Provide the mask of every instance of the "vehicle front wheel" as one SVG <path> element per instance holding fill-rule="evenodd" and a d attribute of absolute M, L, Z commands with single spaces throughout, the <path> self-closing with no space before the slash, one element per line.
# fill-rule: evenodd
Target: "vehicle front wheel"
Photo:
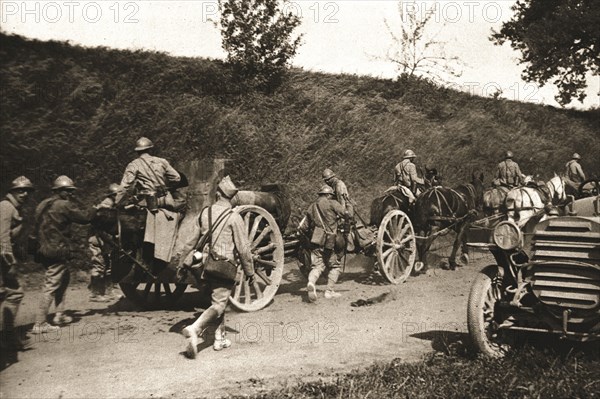
<path fill-rule="evenodd" d="M 500 301 L 501 297 L 501 282 L 498 273 L 498 266 L 491 265 L 484 268 L 476 277 L 471 288 L 468 300 L 467 319 L 469 334 L 475 348 L 485 356 L 496 358 L 501 358 L 506 354 L 510 347 L 507 340 L 506 331 L 498 330 L 498 325 L 496 311 L 496 303 Z"/>

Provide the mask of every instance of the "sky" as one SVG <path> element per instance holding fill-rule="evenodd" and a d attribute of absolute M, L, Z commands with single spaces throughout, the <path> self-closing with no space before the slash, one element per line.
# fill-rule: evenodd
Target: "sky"
<path fill-rule="evenodd" d="M 87 46 L 103 46 L 121 49 L 139 49 L 161 51 L 177 56 L 219 58 L 225 58 L 226 54 L 221 48 L 220 32 L 214 21 L 218 20 L 217 0 L 125 1 L 110 0 L 90 1 L 14 1 L 0 0 L 0 14 L 2 31 L 44 40 L 59 40 Z M 550 84 L 540 88 L 537 84 L 523 81 L 520 76 L 524 66 L 518 64 L 519 53 L 512 50 L 508 44 L 496 46 L 488 39 L 493 30 L 512 17 L 511 7 L 517 0 L 476 1 L 466 0 L 422 1 L 404 2 L 403 11 L 423 17 L 428 10 L 435 9 L 427 27 L 425 36 L 443 42 L 446 55 L 458 57 L 462 63 L 462 75 L 446 83 L 457 89 L 485 96 L 501 90 L 503 98 L 559 106 L 554 99 L 556 88 Z M 393 79 L 397 74 L 394 64 L 385 58 L 393 43 L 392 36 L 384 21 L 397 33 L 403 20 L 398 11 L 398 1 L 343 0 L 328 1 L 294 0 L 287 3 L 286 9 L 301 17 L 302 23 L 297 32 L 303 34 L 302 45 L 292 62 L 293 66 L 312 71 L 368 75 Z M 575 108 L 600 107 L 600 78 L 589 76 L 587 97 L 583 104 L 574 102 L 568 106 Z M 434 47 L 431 55 L 438 55 L 440 50 Z"/>

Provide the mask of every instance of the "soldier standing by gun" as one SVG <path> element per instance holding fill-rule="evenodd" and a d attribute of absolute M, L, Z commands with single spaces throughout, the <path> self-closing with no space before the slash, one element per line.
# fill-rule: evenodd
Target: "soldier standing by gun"
<path fill-rule="evenodd" d="M 24 296 L 24 294 L 17 277 L 17 270 L 18 262 L 15 256 L 15 243 L 19 238 L 22 231 L 23 218 L 21 214 L 21 208 L 28 198 L 29 194 L 34 188 L 30 180 L 23 176 L 21 176 L 13 180 L 10 191 L 0 203 L 0 249 L 1 277 L 0 291 L 1 303 L 0 326 L 2 330 L 2 355 L 13 358 L 7 358 L 7 362 L 16 362 L 16 351 L 22 350 L 24 346 L 15 330 L 15 321 L 18 309 Z"/>

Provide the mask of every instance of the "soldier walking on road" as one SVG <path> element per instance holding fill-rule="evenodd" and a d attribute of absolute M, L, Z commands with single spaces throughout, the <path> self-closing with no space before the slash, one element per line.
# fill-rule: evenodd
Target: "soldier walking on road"
<path fill-rule="evenodd" d="M 14 179 L 9 193 L 0 202 L 0 261 L 1 271 L 0 276 L 1 280 L 0 289 L 0 326 L 2 330 L 1 343 L 2 356 L 14 356 L 13 359 L 5 359 L 10 362 L 16 362 L 16 351 L 22 350 L 24 346 L 15 330 L 15 323 L 17 312 L 24 295 L 17 276 L 17 268 L 19 263 L 15 254 L 21 251 L 15 251 L 15 244 L 22 234 L 23 220 L 21 212 L 22 206 L 26 201 L 30 193 L 34 188 L 30 180 L 23 176 Z"/>
<path fill-rule="evenodd" d="M 64 314 L 65 295 L 70 281 L 70 273 L 66 263 L 72 258 L 71 241 L 71 234 L 70 230 L 72 223 L 85 224 L 90 223 L 94 212 L 91 210 L 86 212 L 78 208 L 73 201 L 73 196 L 76 188 L 72 180 L 65 175 L 59 177 L 54 181 L 52 189 L 54 194 L 40 203 L 37 207 L 35 213 L 37 235 L 40 246 L 37 257 L 39 261 L 46 270 L 42 296 L 32 333 L 37 334 L 58 330 L 58 325 L 70 323 L 72 318 Z M 49 309 L 54 301 L 56 308 L 56 313 L 53 321 L 54 325 L 50 325 L 47 321 Z"/>
<path fill-rule="evenodd" d="M 334 287 L 341 273 L 340 264 L 335 252 L 335 238 L 337 233 L 338 223 L 338 219 L 343 218 L 347 212 L 333 197 L 334 193 L 332 188 L 325 184 L 319 191 L 317 200 L 309 206 L 306 216 L 298 227 L 300 233 L 311 236 L 311 269 L 308 279 L 307 289 L 309 302 L 314 302 L 317 300 L 316 283 L 323 272 L 328 268 L 328 279 L 327 288 L 324 295 L 326 299 L 330 299 L 338 297 L 342 295 L 334 291 Z M 326 239 L 321 243 L 316 243 L 314 237 L 315 226 L 325 231 Z"/>
<path fill-rule="evenodd" d="M 218 259 L 235 264 L 236 253 L 240 260 L 244 273 L 250 285 L 254 285 L 254 266 L 246 229 L 243 219 L 236 210 L 232 210 L 231 200 L 238 190 L 227 175 L 218 185 L 216 196 L 217 200 L 213 205 L 202 210 L 189 240 L 183 248 L 179 269 L 188 271 L 194 262 L 195 255 L 201 255 L 204 265 L 200 279 L 207 284 L 211 292 L 211 306 L 191 325 L 184 328 L 182 332 L 188 340 L 186 354 L 191 358 L 195 358 L 197 354 L 198 338 L 210 324 L 216 321 L 218 325 L 213 346 L 213 350 L 221 350 L 231 346 L 231 341 L 225 337 L 225 329 L 224 314 L 236 277 L 231 280 L 216 277 L 205 270 L 209 257 Z M 209 235 L 203 248 L 198 248 L 201 237 Z"/>

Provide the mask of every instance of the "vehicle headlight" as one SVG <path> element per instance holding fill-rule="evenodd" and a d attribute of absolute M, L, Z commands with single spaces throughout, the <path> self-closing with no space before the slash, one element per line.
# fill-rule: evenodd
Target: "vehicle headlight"
<path fill-rule="evenodd" d="M 493 240 L 496 245 L 503 250 L 507 251 L 512 250 L 520 246 L 522 238 L 522 234 L 520 229 L 514 222 L 508 221 L 503 221 L 496 226 L 493 232 Z"/>

